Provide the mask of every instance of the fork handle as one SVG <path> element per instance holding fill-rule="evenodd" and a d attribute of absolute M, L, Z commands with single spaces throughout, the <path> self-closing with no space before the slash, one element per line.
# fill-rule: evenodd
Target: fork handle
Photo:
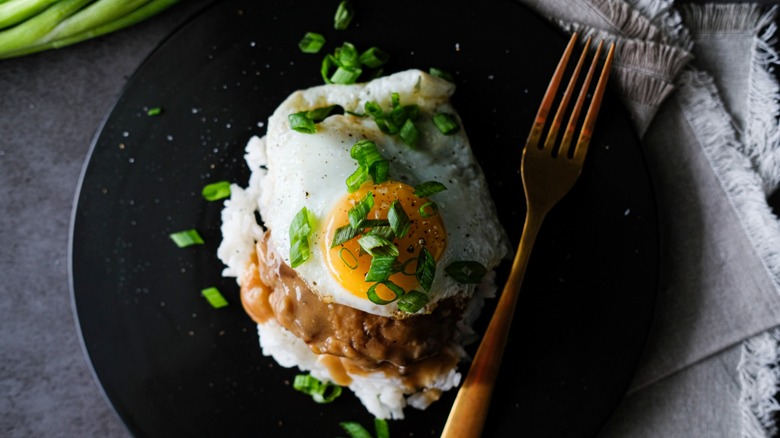
<path fill-rule="evenodd" d="M 496 308 L 470 367 L 467 377 L 459 390 L 442 433 L 441 438 L 461 438 L 480 437 L 486 418 L 496 379 L 507 340 L 520 290 L 532 248 L 545 214 L 539 214 L 529 209 L 526 216 L 524 228 L 508 279 L 504 287 Z"/>

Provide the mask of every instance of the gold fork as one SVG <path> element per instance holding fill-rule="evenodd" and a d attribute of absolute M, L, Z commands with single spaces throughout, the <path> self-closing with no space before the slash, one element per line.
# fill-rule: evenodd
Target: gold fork
<path fill-rule="evenodd" d="M 576 33 L 571 37 L 546 91 L 527 140 L 522 159 L 521 171 L 527 206 L 524 228 L 509 276 L 489 325 L 472 363 L 467 376 L 458 393 L 442 434 L 443 438 L 462 438 L 479 437 L 483 428 L 494 386 L 530 253 L 543 220 L 548 212 L 572 187 L 580 175 L 606 85 L 614 52 L 614 43 L 610 44 L 607 55 L 583 122 L 579 130 L 579 138 L 572 152 L 570 148 L 597 64 L 601 56 L 603 41 L 599 44 L 584 80 L 559 146 L 555 147 L 559 130 L 589 50 L 590 37 L 586 42 L 552 121 L 544 144 L 539 144 L 551 108 L 578 37 Z"/>

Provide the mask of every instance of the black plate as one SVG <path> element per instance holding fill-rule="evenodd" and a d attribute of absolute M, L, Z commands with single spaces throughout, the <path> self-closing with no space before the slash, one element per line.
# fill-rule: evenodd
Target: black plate
<path fill-rule="evenodd" d="M 435 67 L 454 73 L 459 88 L 454 98 L 497 203 L 501 220 L 517 243 L 525 210 L 518 170 L 522 145 L 547 81 L 568 38 L 528 10 L 508 0 L 477 4 L 464 0 L 439 3 L 418 1 L 358 2 L 357 17 L 347 31 L 331 30 L 335 2 L 278 2 L 228 1 L 216 4 L 171 35 L 137 70 L 98 133 L 80 187 L 72 224 L 71 253 L 73 299 L 85 347 L 104 392 L 132 433 L 138 436 L 343 436 L 338 422 L 350 420 L 370 425 L 372 419 L 350 392 L 330 405 L 318 405 L 289 386 L 296 370 L 283 369 L 261 355 L 254 325 L 241 309 L 235 280 L 221 277 L 222 264 L 217 258 L 221 204 L 202 201 L 199 190 L 205 183 L 226 179 L 245 185 L 248 177 L 242 151 L 250 135 L 264 135 L 264 121 L 292 90 L 320 84 L 319 67 L 322 56 L 300 54 L 296 45 L 306 31 L 322 31 L 328 40 L 324 53 L 349 40 L 361 50 L 375 44 L 392 54 L 386 72 Z M 613 411 L 633 372 L 649 326 L 656 290 L 658 248 L 654 198 L 639 143 L 619 102 L 610 94 L 606 99 L 585 171 L 574 190 L 550 213 L 536 243 L 485 436 L 582 436 L 592 436 Z M 456 392 L 452 391 L 426 411 L 407 410 L 407 420 L 390 422 L 392 436 L 438 436 Z M 207 245 L 180 249 L 169 240 L 168 233 L 189 228 L 200 229 Z M 201 288 L 218 286 L 232 305 L 216 311 L 199 296 Z M 162 115 L 147 117 L 145 108 L 162 106 Z"/>

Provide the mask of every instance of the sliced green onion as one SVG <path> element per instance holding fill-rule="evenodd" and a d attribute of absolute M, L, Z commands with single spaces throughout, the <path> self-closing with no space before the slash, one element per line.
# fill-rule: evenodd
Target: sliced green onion
<path fill-rule="evenodd" d="M 377 148 L 376 143 L 369 140 L 362 140 L 355 143 L 350 150 L 350 157 L 357 160 L 359 165 L 364 166 L 368 168 L 372 167 L 376 162 L 385 161 L 382 157 Z"/>
<path fill-rule="evenodd" d="M 375 432 L 376 438 L 390 438 L 389 430 L 389 426 L 386 420 L 378 418 L 374 419 Z"/>
<path fill-rule="evenodd" d="M 204 243 L 203 239 L 195 229 L 189 229 L 170 234 L 169 236 L 174 242 L 178 247 L 182 248 L 194 245 L 199 245 Z"/>
<path fill-rule="evenodd" d="M 329 106 L 317 108 L 288 115 L 288 119 L 291 129 L 304 133 L 312 134 L 316 132 L 316 124 L 322 121 L 332 114 L 337 109 L 341 110 L 340 105 L 333 105 Z"/>
<path fill-rule="evenodd" d="M 210 305 L 214 308 L 220 308 L 224 307 L 228 305 L 227 301 L 218 289 L 214 287 L 209 287 L 201 291 L 201 295 L 206 298 Z"/>
<path fill-rule="evenodd" d="M 399 239 L 404 238 L 408 232 L 411 226 L 411 221 L 400 203 L 395 199 L 391 204 L 388 211 L 388 222 L 394 233 Z"/>
<path fill-rule="evenodd" d="M 397 265 L 396 272 L 398 272 L 408 276 L 412 276 L 416 275 L 416 272 L 408 272 L 406 271 L 407 267 L 418 260 L 418 258 L 417 257 L 413 257 L 408 259 L 398 266 Z"/>
<path fill-rule="evenodd" d="M 457 261 L 450 264 L 445 268 L 445 272 L 457 282 L 465 284 L 479 284 L 487 271 L 486 267 L 480 263 L 475 261 Z"/>
<path fill-rule="evenodd" d="M 313 32 L 307 32 L 299 43 L 300 50 L 304 53 L 315 54 L 319 52 L 325 43 L 325 39 L 323 35 Z"/>
<path fill-rule="evenodd" d="M 389 221 L 385 219 L 366 219 L 362 221 L 361 226 L 363 228 L 380 227 L 384 227 L 389 226 Z"/>
<path fill-rule="evenodd" d="M 383 158 L 379 152 L 375 143 L 369 140 L 362 140 L 355 143 L 350 150 L 350 156 L 358 162 L 358 168 L 346 181 L 348 191 L 351 193 L 355 191 L 370 177 L 373 179 L 374 183 L 378 184 L 387 180 L 389 172 L 389 161 Z"/>
<path fill-rule="evenodd" d="M 339 4 L 337 8 L 336 12 L 334 16 L 334 29 L 339 30 L 346 30 L 354 16 L 354 9 L 351 0 L 342 0 Z"/>
<path fill-rule="evenodd" d="M 368 214 L 374 205 L 374 200 L 373 193 L 370 191 L 348 211 L 349 222 L 351 227 L 356 229 L 361 226 L 362 221 L 366 219 Z"/>
<path fill-rule="evenodd" d="M 369 176 L 369 171 L 367 167 L 362 165 L 359 165 L 355 172 L 346 179 L 346 183 L 348 192 L 352 193 L 358 190 L 363 183 L 368 180 Z"/>
<path fill-rule="evenodd" d="M 310 258 L 309 237 L 314 228 L 313 223 L 313 216 L 305 206 L 294 217 L 289 229 L 289 235 L 291 243 L 290 254 L 290 266 L 294 268 L 298 266 Z"/>
<path fill-rule="evenodd" d="M 367 234 L 358 239 L 358 243 L 364 251 L 374 257 L 397 257 L 399 254 L 398 248 L 389 240 L 377 235 Z"/>
<path fill-rule="evenodd" d="M 360 233 L 361 229 L 357 229 L 353 228 L 349 225 L 345 225 L 336 229 L 331 245 L 331 249 L 346 242 L 357 236 Z"/>
<path fill-rule="evenodd" d="M 300 374 L 295 376 L 293 383 L 293 388 L 311 396 L 314 401 L 318 403 L 329 403 L 336 399 L 342 392 L 342 387 L 329 382 L 323 382 L 308 374 Z"/>
<path fill-rule="evenodd" d="M 354 84 L 357 80 L 362 72 L 362 69 L 358 68 L 350 69 L 338 66 L 334 74 L 330 78 L 330 82 L 334 84 L 339 84 L 343 85 Z"/>
<path fill-rule="evenodd" d="M 367 291 L 367 296 L 369 300 L 376 304 L 383 305 L 389 304 L 398 299 L 404 295 L 404 290 L 391 281 L 389 280 L 384 280 L 373 284 Z M 376 289 L 379 285 L 383 285 L 396 295 L 392 300 L 385 300 L 378 296 Z"/>
<path fill-rule="evenodd" d="M 340 258 L 345 265 L 349 268 L 353 270 L 357 269 L 358 265 L 358 261 L 356 256 L 347 248 L 341 248 L 339 252 Z"/>
<path fill-rule="evenodd" d="M 420 135 L 419 131 L 416 126 L 412 120 L 407 118 L 401 127 L 399 131 L 399 136 L 406 145 L 414 149 L 417 145 L 418 140 Z"/>
<path fill-rule="evenodd" d="M 382 219 L 363 219 L 357 229 L 348 224 L 340 227 L 336 229 L 333 239 L 331 243 L 331 249 L 350 240 L 366 229 L 371 228 L 369 233 L 372 234 L 378 235 L 392 241 L 394 236 L 393 232 L 389 225 L 389 221 Z"/>
<path fill-rule="evenodd" d="M 372 68 L 376 68 L 381 66 L 387 63 L 389 59 L 389 55 L 384 51 L 376 47 L 371 47 L 359 56 L 359 62 L 367 67 Z"/>
<path fill-rule="evenodd" d="M 395 256 L 372 256 L 370 267 L 365 277 L 365 281 L 370 282 L 383 281 L 388 279 L 393 272 L 393 267 L 397 257 Z"/>
<path fill-rule="evenodd" d="M 430 68 L 429 70 L 429 74 L 433 75 L 432 76 L 440 78 L 446 80 L 450 82 L 455 82 L 453 76 L 449 73 L 443 70 L 436 68 Z"/>
<path fill-rule="evenodd" d="M 161 114 L 162 112 L 162 108 L 158 107 L 154 107 L 147 110 L 147 115 L 150 116 L 156 116 Z"/>
<path fill-rule="evenodd" d="M 363 426 L 356 422 L 341 422 L 339 424 L 344 431 L 352 438 L 372 438 L 371 435 Z"/>
<path fill-rule="evenodd" d="M 348 434 L 350 438 L 372 438 L 371 434 L 360 424 L 356 422 L 341 422 L 339 424 L 344 431 Z M 375 418 L 374 420 L 375 438 L 390 438 L 388 422 L 383 419 Z"/>
<path fill-rule="evenodd" d="M 435 274 L 436 266 L 435 260 L 428 250 L 423 247 L 420 251 L 418 258 L 416 273 L 416 277 L 421 287 L 427 292 L 429 292 L 433 282 Z"/>
<path fill-rule="evenodd" d="M 451 135 L 455 133 L 460 129 L 460 125 L 458 124 L 457 120 L 454 115 L 447 113 L 438 113 L 434 115 L 433 120 L 434 123 L 441 133 L 445 135 Z"/>
<path fill-rule="evenodd" d="M 329 106 L 316 108 L 308 111 L 307 115 L 313 122 L 318 123 L 322 121 L 332 114 L 336 110 L 342 108 L 338 105 L 331 105 Z"/>
<path fill-rule="evenodd" d="M 321 65 L 321 71 L 320 69 L 321 76 L 324 82 L 328 84 L 332 84 L 330 77 L 331 76 L 330 72 L 332 68 L 336 68 L 338 66 L 335 57 L 331 54 L 327 54 L 323 59 Z"/>
<path fill-rule="evenodd" d="M 310 255 L 310 247 L 306 239 L 300 239 L 291 242 L 290 255 L 290 266 L 293 268 L 297 267 L 309 259 Z"/>
<path fill-rule="evenodd" d="M 338 47 L 332 55 L 328 55 L 323 59 L 321 67 L 321 74 L 323 79 L 326 83 L 345 84 L 351 84 L 356 82 L 362 72 L 360 67 L 359 56 L 356 48 L 350 43 L 346 42 L 340 47 Z M 332 69 L 335 72 L 331 73 Z"/>
<path fill-rule="evenodd" d="M 384 118 L 384 112 L 377 102 L 371 101 L 367 101 L 364 106 L 367 114 L 375 118 Z"/>
<path fill-rule="evenodd" d="M 392 228 L 388 225 L 382 225 L 378 226 L 374 226 L 366 235 L 373 235 L 381 237 L 390 241 L 394 240 L 395 234 Z M 364 220 L 363 226 L 366 225 Z"/>
<path fill-rule="evenodd" d="M 399 93 L 393 92 L 391 95 L 391 109 L 386 112 L 381 108 L 379 104 L 373 101 L 366 102 L 364 106 L 367 114 L 372 117 L 380 131 L 389 135 L 399 135 L 402 141 L 410 147 L 415 148 L 420 135 L 419 130 L 414 123 L 419 114 L 419 107 L 413 104 L 401 106 Z"/>
<path fill-rule="evenodd" d="M 431 217 L 438 212 L 438 205 L 433 202 L 427 202 L 420 207 L 418 211 L 421 217 L 427 218 Z"/>
<path fill-rule="evenodd" d="M 393 109 L 400 108 L 400 94 L 397 92 L 392 92 L 391 95 L 391 106 Z"/>
<path fill-rule="evenodd" d="M 407 313 L 415 313 L 425 306 L 429 301 L 429 296 L 425 293 L 413 290 L 408 292 L 399 299 L 397 305 L 399 309 Z"/>
<path fill-rule="evenodd" d="M 415 191 L 414 192 L 415 196 L 422 198 L 427 197 L 440 192 L 446 190 L 446 186 L 441 183 L 434 181 L 428 181 L 414 186 Z"/>
<path fill-rule="evenodd" d="M 380 130 L 382 132 L 389 135 L 395 135 L 398 133 L 399 129 L 397 125 L 391 119 L 382 117 L 384 118 L 374 118 L 375 123 Z"/>
<path fill-rule="evenodd" d="M 352 44 L 348 42 L 344 42 L 341 46 L 335 49 L 334 56 L 336 59 L 339 66 L 348 70 L 352 70 L 360 67 L 359 54 L 357 48 Z"/>
<path fill-rule="evenodd" d="M 289 114 L 288 119 L 291 129 L 301 133 L 312 134 L 316 132 L 316 127 L 315 123 L 308 115 L 308 111 L 303 111 L 297 113 Z"/>
<path fill-rule="evenodd" d="M 369 174 L 376 185 L 388 180 L 389 170 L 389 161 L 384 159 L 376 162 L 369 168 Z"/>
<path fill-rule="evenodd" d="M 220 182 L 210 183 L 203 187 L 202 192 L 202 196 L 205 200 L 210 201 L 214 201 L 227 198 L 231 195 L 230 182 L 228 181 L 218 181 Z"/>

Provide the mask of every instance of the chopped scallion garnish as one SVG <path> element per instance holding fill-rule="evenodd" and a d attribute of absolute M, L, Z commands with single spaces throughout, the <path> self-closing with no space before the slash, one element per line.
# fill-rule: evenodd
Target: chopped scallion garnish
<path fill-rule="evenodd" d="M 436 263 L 434 258 L 427 249 L 423 247 L 419 253 L 416 273 L 416 277 L 421 287 L 427 292 L 429 292 L 434 279 L 436 267 Z"/>
<path fill-rule="evenodd" d="M 315 123 L 308 115 L 308 111 L 297 112 L 299 113 L 288 114 L 288 121 L 290 125 L 290 128 L 298 132 L 309 134 L 312 134 L 316 132 L 316 127 Z"/>
<path fill-rule="evenodd" d="M 316 132 L 316 124 L 322 121 L 332 114 L 337 109 L 341 110 L 341 106 L 336 105 L 317 108 L 288 115 L 288 119 L 291 129 L 303 133 L 312 134 Z"/>
<path fill-rule="evenodd" d="M 391 226 L 386 224 L 384 225 L 374 226 L 366 235 L 373 235 L 381 237 L 390 241 L 394 240 L 395 234 Z M 363 225 L 366 226 L 366 221 L 364 221 Z"/>
<path fill-rule="evenodd" d="M 412 148 L 416 148 L 417 143 L 419 136 L 419 131 L 414 123 L 411 119 L 406 119 L 401 127 L 399 131 L 399 136 L 406 145 Z"/>
<path fill-rule="evenodd" d="M 338 66 L 334 74 L 330 78 L 330 82 L 334 84 L 354 84 L 357 80 L 362 72 L 362 70 L 358 67 L 352 69 L 348 69 L 344 67 Z"/>
<path fill-rule="evenodd" d="M 370 282 L 383 281 L 388 279 L 392 273 L 394 273 L 393 269 L 397 256 L 372 256 L 370 267 L 365 277 L 365 281 Z"/>
<path fill-rule="evenodd" d="M 395 236 L 401 239 L 405 237 L 411 226 L 411 221 L 398 200 L 394 200 L 389 207 L 387 218 L 390 226 Z"/>
<path fill-rule="evenodd" d="M 434 123 L 441 133 L 445 135 L 451 135 L 455 133 L 460 129 L 460 125 L 458 124 L 457 120 L 454 115 L 447 113 L 438 113 L 434 115 L 433 120 Z"/>
<path fill-rule="evenodd" d="M 359 60 L 361 64 L 367 67 L 372 68 L 377 68 L 387 63 L 389 59 L 389 55 L 384 51 L 376 47 L 371 47 L 360 55 Z"/>
<path fill-rule="evenodd" d="M 210 201 L 214 201 L 226 198 L 230 196 L 231 192 L 230 185 L 230 181 L 218 181 L 220 182 L 210 183 L 203 187 L 202 192 L 202 196 L 205 200 Z"/>
<path fill-rule="evenodd" d="M 340 47 L 336 48 L 334 55 L 338 65 L 349 70 L 357 68 L 360 66 L 359 55 L 357 48 L 352 44 L 348 42 L 344 42 Z"/>
<path fill-rule="evenodd" d="M 457 282 L 465 284 L 479 284 L 487 271 L 486 267 L 480 263 L 475 261 L 457 261 L 450 264 L 445 268 L 445 272 Z"/>
<path fill-rule="evenodd" d="M 350 438 L 373 438 L 370 434 L 363 426 L 356 422 L 341 422 L 339 424 L 344 431 L 348 434 Z M 375 438 L 390 438 L 389 430 L 389 426 L 386 420 L 377 418 L 374 419 Z"/>
<path fill-rule="evenodd" d="M 354 144 L 350 151 L 350 156 L 358 162 L 358 168 L 346 181 L 349 193 L 356 191 L 370 176 L 376 185 L 387 180 L 389 169 L 389 162 L 379 154 L 376 144 L 369 140 L 361 140 Z"/>
<path fill-rule="evenodd" d="M 307 32 L 299 43 L 299 47 L 302 52 L 311 54 L 315 54 L 319 52 L 325 43 L 325 39 L 323 35 L 313 32 Z"/>
<path fill-rule="evenodd" d="M 418 129 L 414 123 L 419 114 L 419 107 L 413 104 L 407 105 L 401 105 L 399 94 L 395 92 L 391 94 L 391 107 L 389 111 L 385 112 L 378 103 L 371 101 L 366 102 L 364 106 L 366 112 L 375 122 L 378 128 L 384 133 L 390 135 L 399 135 L 403 142 L 412 148 L 416 147 L 420 134 Z"/>
<path fill-rule="evenodd" d="M 397 257 L 399 254 L 398 248 L 389 240 L 374 234 L 366 234 L 358 239 L 358 243 L 362 249 L 373 257 Z"/>
<path fill-rule="evenodd" d="M 368 214 L 374 205 L 374 200 L 373 193 L 370 191 L 348 211 L 348 215 L 351 227 L 356 229 L 360 228 L 362 222 L 366 219 Z"/>
<path fill-rule="evenodd" d="M 399 299 L 397 305 L 399 310 L 409 313 L 415 313 L 425 306 L 429 301 L 429 296 L 425 293 L 413 290 L 408 292 Z"/>
<path fill-rule="evenodd" d="M 313 216 L 305 206 L 294 217 L 289 229 L 289 235 L 291 244 L 290 253 L 290 266 L 294 268 L 306 261 L 310 257 L 309 236 L 314 228 L 313 223 Z"/>
<path fill-rule="evenodd" d="M 318 403 L 329 403 L 336 399 L 342 392 L 342 387 L 329 382 L 323 382 L 308 374 L 300 374 L 295 376 L 293 383 L 293 388 L 311 396 L 314 401 Z"/>
<path fill-rule="evenodd" d="M 341 422 L 340 425 L 343 430 L 352 438 L 372 438 L 370 434 L 363 426 L 356 422 Z"/>
<path fill-rule="evenodd" d="M 357 236 L 360 233 L 361 229 L 352 228 L 350 225 L 345 225 L 336 229 L 331 245 L 331 249 L 346 242 Z"/>
<path fill-rule="evenodd" d="M 388 279 L 383 281 L 380 281 L 374 284 L 368 289 L 367 294 L 368 299 L 372 301 L 373 303 L 381 305 L 385 305 L 391 303 L 399 298 L 404 295 L 404 290 Z M 395 294 L 394 298 L 390 300 L 384 300 L 377 294 L 376 290 L 379 285 L 384 285 L 388 289 Z"/>
<path fill-rule="evenodd" d="M 342 0 L 339 4 L 337 8 L 336 12 L 334 16 L 334 29 L 339 30 L 344 30 L 348 27 L 354 16 L 354 9 L 351 0 Z"/>
<path fill-rule="evenodd" d="M 436 203 L 432 202 L 427 202 L 420 207 L 418 213 L 424 218 L 428 218 L 434 216 L 438 211 L 438 207 Z"/>
<path fill-rule="evenodd" d="M 376 438 L 390 438 L 389 430 L 389 426 L 386 420 L 378 418 L 374 419 L 375 432 Z"/>
<path fill-rule="evenodd" d="M 368 179 L 369 175 L 369 171 L 367 167 L 361 164 L 360 163 L 355 172 L 346 179 L 346 183 L 348 192 L 350 193 L 354 192 L 359 189 L 362 184 Z"/>
<path fill-rule="evenodd" d="M 170 234 L 169 236 L 174 242 L 177 246 L 181 248 L 190 246 L 204 244 L 203 239 L 195 229 L 189 229 Z"/>
<path fill-rule="evenodd" d="M 150 116 L 156 116 L 161 114 L 162 112 L 162 108 L 158 107 L 154 107 L 147 110 L 147 115 Z"/>
<path fill-rule="evenodd" d="M 209 287 L 201 291 L 201 295 L 206 298 L 210 305 L 214 308 L 220 308 L 224 307 L 228 305 L 227 301 L 218 289 L 214 287 Z"/>
<path fill-rule="evenodd" d="M 373 47 L 360 54 L 353 44 L 345 41 L 341 46 L 336 48 L 333 53 L 325 56 L 322 61 L 320 72 L 324 82 L 330 84 L 352 84 L 358 82 L 366 68 L 370 72 L 369 76 L 378 77 L 382 72 L 381 66 L 385 64 L 389 58 L 389 55 L 377 47 Z"/>
<path fill-rule="evenodd" d="M 417 185 L 413 188 L 415 189 L 414 193 L 416 197 L 422 198 L 427 197 L 440 192 L 446 190 L 446 186 L 441 183 L 434 181 L 428 181 Z"/>
<path fill-rule="evenodd" d="M 362 221 L 361 227 L 363 228 L 380 227 L 384 227 L 389 226 L 389 221 L 385 219 L 366 219 Z"/>
<path fill-rule="evenodd" d="M 341 248 L 339 252 L 340 258 L 344 264 L 352 270 L 357 269 L 358 265 L 358 261 L 356 256 L 347 248 Z"/>
<path fill-rule="evenodd" d="M 414 272 L 408 272 L 406 271 L 407 267 L 418 260 L 418 258 L 417 257 L 413 257 L 408 259 L 398 266 L 396 268 L 396 272 L 399 272 L 405 275 L 412 276 L 416 275 L 416 273 Z"/>
<path fill-rule="evenodd" d="M 342 108 L 338 105 L 331 105 L 329 106 L 316 108 L 308 111 L 307 115 L 313 122 L 318 123 L 322 121 L 328 117 L 336 111 Z"/>

